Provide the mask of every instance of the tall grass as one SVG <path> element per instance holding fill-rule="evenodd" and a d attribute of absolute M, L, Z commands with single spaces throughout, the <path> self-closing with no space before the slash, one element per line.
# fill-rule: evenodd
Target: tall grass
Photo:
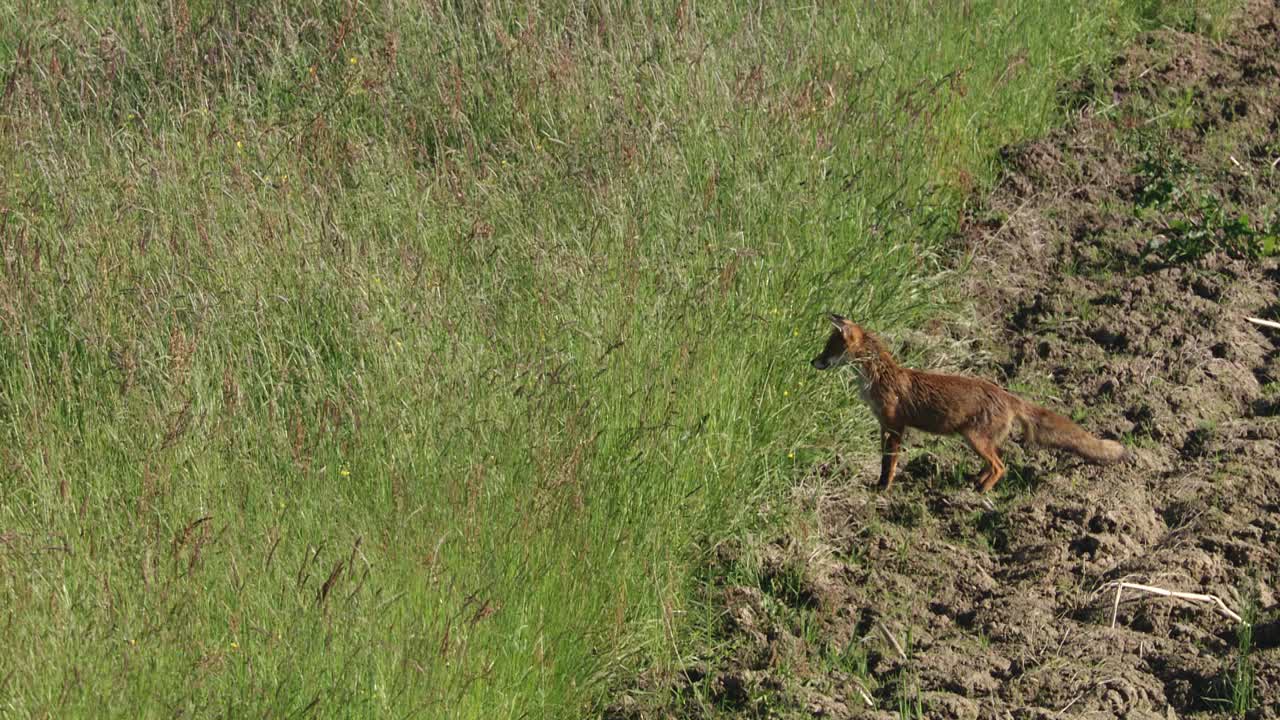
<path fill-rule="evenodd" d="M 859 422 L 810 382 L 804 361 L 822 333 L 818 311 L 836 308 L 886 330 L 916 321 L 936 305 L 936 242 L 953 226 L 962 198 L 986 178 L 995 147 L 1046 127 L 1059 79 L 1092 66 L 1138 28 L 1151 3 L 974 1 L 949 3 L 445 2 L 97 2 L 0 5 L 0 645 L 0 709 L 20 716 L 392 716 L 521 717 L 572 714 L 641 656 L 663 656 L 675 641 L 695 543 L 733 528 Z"/>

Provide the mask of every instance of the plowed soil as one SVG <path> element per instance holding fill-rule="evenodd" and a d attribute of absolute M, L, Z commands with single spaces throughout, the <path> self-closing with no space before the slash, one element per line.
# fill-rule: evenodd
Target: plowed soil
<path fill-rule="evenodd" d="M 1280 228 L 1280 3 L 1252 2 L 1221 41 L 1164 29 L 1150 34 L 1115 61 L 1107 77 L 1071 88 L 1072 121 L 1050 137 L 1005 151 L 1003 180 L 968 215 L 955 245 L 974 304 L 972 324 L 939 329 L 929 343 L 969 349 L 951 368 L 1000 382 L 1033 401 L 1069 414 L 1094 434 L 1125 440 L 1138 456 L 1131 464 L 1096 468 L 1065 454 L 1007 445 L 1010 476 L 989 496 L 971 489 L 978 466 L 960 442 L 908 437 L 906 464 L 890 494 L 874 489 L 879 458 L 852 457 L 814 469 L 793 494 L 810 521 L 767 543 L 723 546 L 708 571 L 707 603 L 718 628 L 682 671 L 648 674 L 637 689 L 620 694 L 610 713 L 622 717 L 774 717 L 1087 718 L 1280 717 L 1280 628 L 1276 586 L 1280 570 L 1280 332 L 1249 324 L 1246 316 L 1278 319 L 1276 236 Z M 1117 581 L 1211 595 L 1252 621 L 1249 630 L 1206 605 L 1128 590 L 1115 606 Z M 900 345 L 891 327 L 880 334 Z"/>

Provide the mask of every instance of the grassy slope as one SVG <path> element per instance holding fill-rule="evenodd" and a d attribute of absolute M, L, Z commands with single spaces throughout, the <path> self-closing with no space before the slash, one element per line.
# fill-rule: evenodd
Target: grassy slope
<path fill-rule="evenodd" d="M 694 542 L 732 529 L 754 502 L 860 420 L 808 386 L 804 359 L 819 340 L 818 311 L 836 307 L 884 328 L 911 322 L 932 307 L 930 250 L 997 145 L 1040 129 L 1050 119 L 1055 81 L 1094 62 L 1137 27 L 1145 2 L 874 3 L 854 12 L 842 4 L 550 3 L 538 10 L 510 3 L 176 3 L 80 3 L 0 9 L 0 638 L 0 708 L 19 716 L 230 714 L 541 716 L 580 702 L 635 652 L 663 654 L 676 630 Z"/>

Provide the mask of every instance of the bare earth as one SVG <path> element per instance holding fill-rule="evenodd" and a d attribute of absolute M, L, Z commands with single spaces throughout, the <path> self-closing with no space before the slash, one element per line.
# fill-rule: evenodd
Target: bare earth
<path fill-rule="evenodd" d="M 956 243 L 976 312 L 972 327 L 941 329 L 925 341 L 970 358 L 958 370 L 995 380 L 1036 402 L 1070 414 L 1096 435 L 1127 440 L 1140 457 L 1131 465 L 1094 468 L 1064 454 L 1005 446 L 1011 476 L 989 497 L 970 489 L 978 464 L 960 442 L 908 437 L 908 461 L 887 497 L 874 490 L 878 457 L 850 457 L 816 468 L 795 488 L 794 499 L 812 520 L 769 542 L 720 547 L 708 571 L 707 607 L 719 624 L 683 671 L 647 674 L 608 710 L 615 717 L 730 717 L 1131 718 L 1228 717 L 1238 661 L 1238 625 L 1200 605 L 1127 591 L 1112 625 L 1115 580 L 1216 595 L 1237 613 L 1255 607 L 1249 664 L 1254 668 L 1253 717 L 1280 717 L 1280 416 L 1280 332 L 1247 324 L 1245 316 L 1279 319 L 1279 270 L 1269 236 L 1280 232 L 1280 2 L 1253 2 L 1221 42 L 1171 31 L 1152 33 L 1116 61 L 1106 80 L 1070 89 L 1080 109 L 1066 128 L 1042 140 L 1006 150 L 1004 180 L 970 212 Z"/>

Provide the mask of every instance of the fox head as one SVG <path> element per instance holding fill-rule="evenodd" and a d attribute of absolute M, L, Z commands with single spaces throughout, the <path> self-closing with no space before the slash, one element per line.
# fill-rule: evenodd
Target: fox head
<path fill-rule="evenodd" d="M 836 367 L 856 359 L 864 353 L 865 333 L 858 325 L 836 314 L 829 314 L 828 318 L 834 328 L 822 352 L 812 360 L 811 364 L 815 369 L 824 370 Z"/>

